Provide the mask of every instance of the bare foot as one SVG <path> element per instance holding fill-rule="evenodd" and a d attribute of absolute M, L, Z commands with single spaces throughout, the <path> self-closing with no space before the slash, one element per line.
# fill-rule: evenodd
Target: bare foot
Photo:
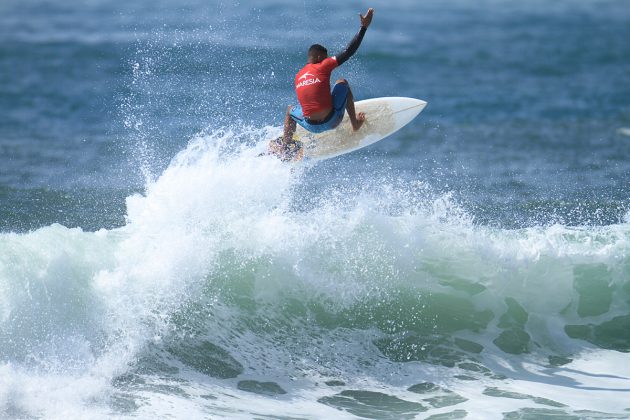
<path fill-rule="evenodd" d="M 366 117 L 364 112 L 359 112 L 356 117 L 356 121 L 351 125 L 353 125 L 353 129 L 354 131 L 358 131 L 362 125 L 363 125 L 366 120 Z"/>

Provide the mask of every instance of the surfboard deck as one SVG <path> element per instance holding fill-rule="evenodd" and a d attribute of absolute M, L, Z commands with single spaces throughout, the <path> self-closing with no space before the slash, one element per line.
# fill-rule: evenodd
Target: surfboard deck
<path fill-rule="evenodd" d="M 302 152 L 299 159 L 314 161 L 327 159 L 351 152 L 370 145 L 389 136 L 409 123 L 423 110 L 427 102 L 418 99 L 403 97 L 383 97 L 369 99 L 356 102 L 355 107 L 357 113 L 362 112 L 366 113 L 366 121 L 358 131 L 353 131 L 347 113 L 339 126 L 333 130 L 317 134 L 308 132 L 299 125 L 293 138 L 301 144 Z"/>

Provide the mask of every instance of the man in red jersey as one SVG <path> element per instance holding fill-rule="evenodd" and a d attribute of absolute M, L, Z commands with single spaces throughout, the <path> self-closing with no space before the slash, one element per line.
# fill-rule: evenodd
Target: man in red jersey
<path fill-rule="evenodd" d="M 288 148 L 294 142 L 292 138 L 297 123 L 310 132 L 318 133 L 333 129 L 340 124 L 346 110 L 354 131 L 359 130 L 366 119 L 364 113 L 355 114 L 354 99 L 347 80 L 343 79 L 337 80 L 331 92 L 330 87 L 330 77 L 333 70 L 346 61 L 356 52 L 373 17 L 373 9 L 369 8 L 365 16 L 359 14 L 361 26 L 359 31 L 347 46 L 345 50 L 333 57 L 328 57 L 327 49 L 316 43 L 309 48 L 307 63 L 297 74 L 295 78 L 295 87 L 299 105 L 289 106 L 285 117 L 283 137 L 272 146 L 279 153 L 281 148 Z"/>

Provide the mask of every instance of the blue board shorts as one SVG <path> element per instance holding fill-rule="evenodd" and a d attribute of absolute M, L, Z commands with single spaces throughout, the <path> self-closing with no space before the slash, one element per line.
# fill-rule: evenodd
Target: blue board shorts
<path fill-rule="evenodd" d="M 347 83 L 337 83 L 333 88 L 331 93 L 333 105 L 333 109 L 323 122 L 315 123 L 310 122 L 304 117 L 302 108 L 299 104 L 293 107 L 290 113 L 291 116 L 297 123 L 308 131 L 314 133 L 319 133 L 336 128 L 342 121 L 345 111 L 347 99 L 349 91 L 349 87 Z"/>

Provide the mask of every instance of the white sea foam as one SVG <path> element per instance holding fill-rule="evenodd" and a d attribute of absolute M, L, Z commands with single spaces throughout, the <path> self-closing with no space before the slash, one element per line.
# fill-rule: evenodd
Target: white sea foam
<path fill-rule="evenodd" d="M 486 418 L 499 418 L 501 412 L 539 405 L 527 399 L 498 398 L 481 394 L 484 386 L 549 398 L 574 408 L 622 413 L 624 383 L 630 375 L 618 366 L 622 354 L 567 337 L 562 328 L 568 324 L 596 324 L 627 313 L 628 256 L 630 252 L 630 228 L 627 223 L 612 226 L 571 228 L 559 225 L 510 230 L 478 226 L 449 194 L 436 194 L 422 181 L 402 186 L 386 181 L 358 193 L 332 192 L 301 211 L 295 192 L 308 168 L 284 164 L 271 157 L 256 157 L 261 148 L 240 148 L 231 132 L 219 132 L 194 139 L 145 193 L 127 198 L 127 226 L 93 233 L 54 225 L 26 234 L 0 235 L 0 288 L 1 344 L 0 412 L 12 418 L 31 415 L 52 418 L 135 414 L 150 416 L 212 415 L 248 418 L 252 413 L 323 417 L 341 413 L 335 408 L 316 402 L 341 390 L 320 385 L 332 376 L 343 377 L 345 388 L 375 391 L 422 403 L 422 397 L 405 390 L 412 384 L 430 380 L 469 399 L 455 406 Z M 456 335 L 484 346 L 476 361 L 512 379 L 508 382 L 481 375 L 474 383 L 454 378 L 467 370 L 419 361 L 405 363 L 385 358 L 374 343 L 406 316 L 391 313 L 391 321 L 370 307 L 393 300 L 399 311 L 410 311 L 408 300 L 430 307 L 433 294 L 470 305 L 464 315 L 473 317 L 487 309 L 493 314 L 484 330 L 459 329 L 440 331 L 445 314 L 413 313 L 419 321 L 435 319 L 435 334 Z M 168 357 L 180 373 L 162 376 L 137 370 L 143 358 L 168 352 L 168 346 L 192 332 L 223 348 L 244 367 L 239 378 L 216 379 Z M 605 277 L 611 297 L 609 308 L 599 315 L 579 316 L 575 280 L 580 267 L 593 268 Z M 507 311 L 506 298 L 514 299 L 529 316 L 520 327 L 530 335 L 529 354 L 507 355 L 492 342 L 502 330 L 499 317 Z M 290 394 L 271 398 L 235 389 L 239 379 L 274 380 Z M 234 289 L 251 287 L 256 310 L 243 308 L 227 299 L 232 280 Z M 346 313 L 366 320 L 325 325 L 307 310 L 316 304 L 330 317 Z M 539 360 L 551 354 L 568 354 L 578 358 L 569 365 L 549 369 Z M 128 372 L 140 376 L 142 384 L 123 391 L 115 380 Z M 116 408 L 122 391 L 137 407 L 128 410 Z M 260 328 L 261 315 L 282 328 Z M 288 329 L 285 318 L 295 316 L 293 329 Z M 587 398 L 592 387 L 603 399 Z M 284 313 L 293 304 L 306 310 Z M 429 412 L 433 414 L 449 411 L 444 407 Z"/>

